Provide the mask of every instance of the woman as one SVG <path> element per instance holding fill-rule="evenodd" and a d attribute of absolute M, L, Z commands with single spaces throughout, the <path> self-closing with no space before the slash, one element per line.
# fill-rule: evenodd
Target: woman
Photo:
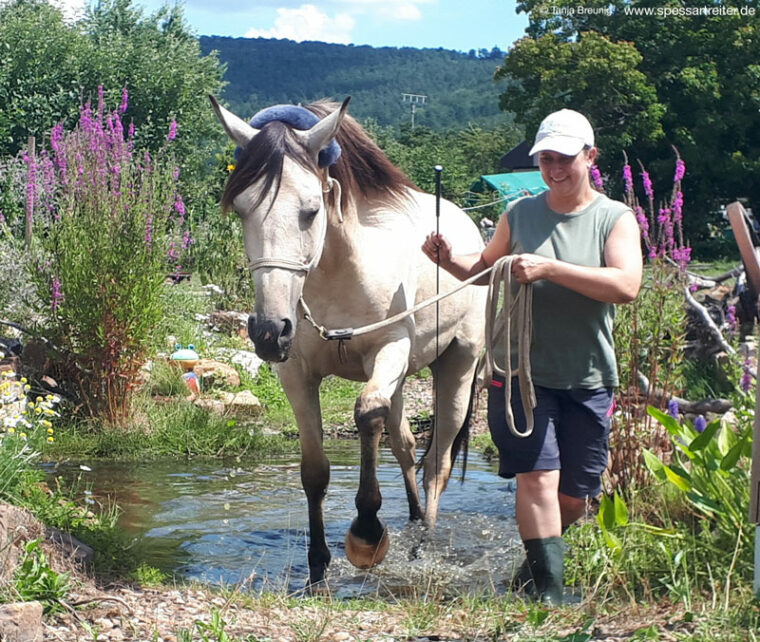
<path fill-rule="evenodd" d="M 608 462 L 608 440 L 614 390 L 618 382 L 612 334 L 614 304 L 631 302 L 638 294 L 643 268 L 637 221 L 628 207 L 592 189 L 589 172 L 597 155 L 592 126 L 582 114 L 565 108 L 546 117 L 540 125 L 530 155 L 538 154 L 538 166 L 549 191 L 511 203 L 499 220 L 494 235 L 480 255 L 452 256 L 450 242 L 435 232 L 426 237 L 422 252 L 462 281 L 493 265 L 502 256 L 514 254 L 511 270 L 516 282 L 533 285 L 533 318 L 531 364 L 537 402 L 532 436 L 525 438 L 514 437 L 506 425 L 503 380 L 495 376 L 489 391 L 489 429 L 500 454 L 500 476 L 517 478 L 516 517 L 527 558 L 514 580 L 542 600 L 560 605 L 563 591 L 564 529 L 585 514 L 588 499 L 601 493 L 601 476 Z M 515 377 L 513 381 L 512 408 L 519 431 L 525 430 L 525 421 Z M 517 355 L 512 352 L 513 372 Z"/>

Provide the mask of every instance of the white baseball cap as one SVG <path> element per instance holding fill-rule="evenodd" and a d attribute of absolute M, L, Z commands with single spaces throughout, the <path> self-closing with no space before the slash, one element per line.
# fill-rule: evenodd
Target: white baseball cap
<path fill-rule="evenodd" d="M 594 147 L 594 132 L 587 118 L 577 111 L 566 109 L 562 109 L 547 116 L 542 122 L 536 134 L 534 144 L 529 153 L 531 156 L 540 151 L 554 151 L 567 156 L 576 156 L 585 146 Z"/>

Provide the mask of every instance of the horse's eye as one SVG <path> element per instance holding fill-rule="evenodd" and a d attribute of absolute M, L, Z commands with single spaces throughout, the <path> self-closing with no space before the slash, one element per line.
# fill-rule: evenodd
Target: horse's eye
<path fill-rule="evenodd" d="M 311 209 L 306 209 L 302 211 L 302 216 L 305 221 L 310 223 L 315 218 L 319 211 L 319 208 L 309 208 Z"/>

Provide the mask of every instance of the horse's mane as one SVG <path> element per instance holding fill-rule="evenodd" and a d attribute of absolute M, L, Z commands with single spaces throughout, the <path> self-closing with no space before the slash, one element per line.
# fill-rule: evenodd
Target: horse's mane
<path fill-rule="evenodd" d="M 358 195 L 369 197 L 380 195 L 397 199 L 402 199 L 408 189 L 419 191 L 411 180 L 389 160 L 385 154 L 353 117 L 346 115 L 336 136 L 337 141 L 341 148 L 341 154 L 337 162 L 329 168 L 329 175 L 338 181 L 342 188 L 342 205 L 345 210 Z M 259 205 L 264 196 L 273 188 L 278 191 L 284 156 L 289 157 L 314 173 L 319 173 L 319 169 L 290 132 L 290 127 L 279 121 L 273 121 L 264 125 L 256 136 L 249 142 L 240 155 L 236 168 L 230 176 L 222 197 L 222 210 L 231 210 L 234 199 L 258 179 L 264 181 L 255 206 Z M 310 111 L 322 119 L 340 106 L 335 103 L 320 101 L 305 106 Z"/>

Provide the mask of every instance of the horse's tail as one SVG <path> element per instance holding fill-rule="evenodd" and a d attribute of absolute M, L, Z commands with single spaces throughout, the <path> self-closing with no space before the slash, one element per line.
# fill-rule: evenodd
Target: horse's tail
<path fill-rule="evenodd" d="M 466 472 L 469 449 L 470 427 L 475 405 L 477 385 L 477 367 L 471 385 L 468 407 L 461 427 L 456 436 L 452 445 L 451 458 L 452 469 L 460 450 L 462 451 L 462 469 L 460 482 L 464 482 Z"/>

